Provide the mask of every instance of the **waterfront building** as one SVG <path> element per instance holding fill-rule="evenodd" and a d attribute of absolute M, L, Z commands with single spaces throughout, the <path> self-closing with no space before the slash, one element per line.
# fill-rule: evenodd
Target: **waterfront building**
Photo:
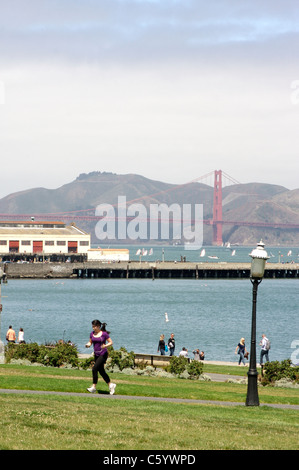
<path fill-rule="evenodd" d="M 25 257 L 32 255 L 41 255 L 44 257 L 51 255 L 87 255 L 87 252 L 90 247 L 90 234 L 80 229 L 73 223 L 69 225 L 58 221 L 38 221 L 33 220 L 29 221 L 0 221 L 0 257 L 21 255 Z"/>

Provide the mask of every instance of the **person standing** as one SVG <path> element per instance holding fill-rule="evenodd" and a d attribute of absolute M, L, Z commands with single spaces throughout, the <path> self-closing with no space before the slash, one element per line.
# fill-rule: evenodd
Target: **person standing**
<path fill-rule="evenodd" d="M 200 353 L 199 349 L 195 349 L 197 350 L 193 350 L 194 358 L 195 361 L 200 361 Z"/>
<path fill-rule="evenodd" d="M 160 339 L 158 344 L 158 348 L 157 352 L 160 352 L 161 355 L 165 355 L 165 341 L 164 339 L 165 337 L 163 333 L 160 337 Z"/>
<path fill-rule="evenodd" d="M 93 382 L 92 386 L 86 389 L 91 393 L 96 393 L 96 386 L 98 382 L 98 373 L 102 376 L 103 380 L 108 384 L 110 394 L 113 395 L 115 391 L 116 384 L 111 382 L 109 377 L 104 368 L 106 362 L 108 357 L 108 347 L 112 346 L 113 343 L 110 337 L 109 332 L 106 331 L 106 324 L 102 323 L 98 320 L 92 320 L 92 326 L 93 330 L 90 334 L 89 342 L 85 345 L 88 349 L 93 344 L 94 350 L 95 362 L 92 371 Z"/>
<path fill-rule="evenodd" d="M 22 344 L 25 344 L 24 336 L 24 332 L 23 328 L 20 328 L 18 335 L 18 343 L 20 344 L 24 343 Z"/>
<path fill-rule="evenodd" d="M 184 356 L 182 357 L 188 358 L 188 352 L 187 348 L 183 347 L 179 354 L 179 356 Z"/>
<path fill-rule="evenodd" d="M 168 346 L 169 352 L 170 354 L 168 355 L 172 356 L 174 355 L 175 347 L 175 340 L 174 335 L 172 332 L 168 341 Z"/>
<path fill-rule="evenodd" d="M 269 362 L 269 345 L 268 347 L 269 341 L 265 334 L 262 334 L 262 338 L 260 342 L 261 349 L 260 356 L 260 365 L 262 365 L 264 356 L 265 356 L 266 361 Z"/>
<path fill-rule="evenodd" d="M 237 346 L 235 352 L 235 354 L 239 354 L 239 361 L 238 365 L 242 364 L 241 363 L 241 361 L 244 365 L 245 367 L 245 360 L 244 356 L 246 351 L 245 343 L 245 339 L 243 338 L 241 338 L 240 341 Z"/>
<path fill-rule="evenodd" d="M 6 339 L 8 343 L 15 343 L 16 339 L 16 335 L 14 330 L 13 329 L 11 325 L 10 325 L 8 330 L 6 334 Z"/>

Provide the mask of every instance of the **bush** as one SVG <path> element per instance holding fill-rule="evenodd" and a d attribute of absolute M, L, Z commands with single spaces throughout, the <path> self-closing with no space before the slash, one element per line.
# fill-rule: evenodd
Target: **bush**
<path fill-rule="evenodd" d="M 176 375 L 180 375 L 186 370 L 188 363 L 188 359 L 182 356 L 171 356 L 169 366 L 166 367 L 166 371 Z"/>
<path fill-rule="evenodd" d="M 264 376 L 262 379 L 262 385 L 273 384 L 282 379 L 288 379 L 295 382 L 299 383 L 299 367 L 292 367 L 290 358 L 280 362 L 278 361 L 266 362 L 264 366 Z"/>
<path fill-rule="evenodd" d="M 187 365 L 187 371 L 191 379 L 198 379 L 201 374 L 202 374 L 203 370 L 203 363 L 199 361 L 193 360 L 192 362 Z"/>
<path fill-rule="evenodd" d="M 63 364 L 67 363 L 74 367 L 78 366 L 78 354 L 77 349 L 74 345 L 61 342 L 59 342 L 52 346 L 39 345 L 36 343 L 18 344 L 10 343 L 5 346 L 5 352 L 6 362 L 10 362 L 13 359 L 27 359 L 32 363 L 36 362 L 48 366 L 59 367 Z"/>
<path fill-rule="evenodd" d="M 134 352 L 129 352 L 123 347 L 122 347 L 118 350 L 114 350 L 113 346 L 109 349 L 109 367 L 112 368 L 116 365 L 121 371 L 125 368 L 134 368 L 135 359 L 135 355 Z"/>
<path fill-rule="evenodd" d="M 182 356 L 171 356 L 169 365 L 166 367 L 166 371 L 172 374 L 179 376 L 185 376 L 190 379 L 198 379 L 201 374 L 202 374 L 203 370 L 203 362 L 193 360 L 193 361 L 189 362 L 188 359 Z"/>

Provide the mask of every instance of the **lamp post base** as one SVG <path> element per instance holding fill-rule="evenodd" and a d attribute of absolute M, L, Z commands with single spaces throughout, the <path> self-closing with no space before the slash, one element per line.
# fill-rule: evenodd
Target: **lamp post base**
<path fill-rule="evenodd" d="M 249 370 L 248 373 L 248 385 L 246 402 L 246 406 L 259 406 L 258 386 L 257 384 L 258 374 L 256 370 Z"/>

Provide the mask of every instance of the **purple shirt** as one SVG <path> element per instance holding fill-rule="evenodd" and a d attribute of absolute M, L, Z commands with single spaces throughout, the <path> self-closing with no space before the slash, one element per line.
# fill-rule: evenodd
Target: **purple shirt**
<path fill-rule="evenodd" d="M 106 343 L 106 342 L 109 338 L 109 334 L 108 333 L 103 331 L 101 336 L 99 337 L 95 337 L 93 331 L 92 331 L 90 335 L 90 339 L 92 343 L 94 348 L 94 352 L 95 356 L 99 356 L 103 355 L 108 352 L 107 348 L 102 348 L 102 345 Z"/>

